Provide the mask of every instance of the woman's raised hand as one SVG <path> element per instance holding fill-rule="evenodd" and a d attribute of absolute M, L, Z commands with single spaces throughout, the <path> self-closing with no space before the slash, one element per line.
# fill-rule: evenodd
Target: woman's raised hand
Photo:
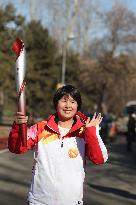
<path fill-rule="evenodd" d="M 89 116 L 86 122 L 86 127 L 96 126 L 100 126 L 99 125 L 101 122 L 103 118 L 101 115 L 101 113 L 98 114 L 98 116 L 95 112 L 92 119 L 91 120 Z"/>

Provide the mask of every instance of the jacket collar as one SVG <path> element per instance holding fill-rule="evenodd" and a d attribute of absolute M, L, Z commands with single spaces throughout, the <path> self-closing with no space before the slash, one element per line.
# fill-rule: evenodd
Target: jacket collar
<path fill-rule="evenodd" d="M 47 121 L 47 125 L 50 129 L 59 134 L 58 124 L 55 122 L 55 117 L 57 117 L 57 114 L 54 114 L 50 116 L 49 117 Z M 76 122 L 72 127 L 69 132 L 69 133 L 73 132 L 77 130 L 83 126 L 84 126 L 84 123 L 81 121 L 79 116 L 78 115 L 74 116 L 76 117 Z"/>

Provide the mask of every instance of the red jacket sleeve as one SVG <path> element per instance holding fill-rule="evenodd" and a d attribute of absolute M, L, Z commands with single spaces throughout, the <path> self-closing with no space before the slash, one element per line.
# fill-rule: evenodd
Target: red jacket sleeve
<path fill-rule="evenodd" d="M 35 135 L 35 136 L 31 138 L 32 137 L 27 136 L 27 147 L 22 147 L 21 134 L 19 130 L 19 125 L 18 125 L 14 122 L 12 126 L 12 128 L 9 135 L 8 142 L 8 147 L 10 152 L 18 154 L 24 153 L 33 148 L 37 141 L 36 136 L 36 134 Z M 31 133 L 35 129 L 36 131 L 36 126 L 35 124 L 34 126 L 33 126 L 29 129 L 28 130 L 27 134 L 28 133 L 31 131 Z M 35 134 L 36 132 L 35 130 Z"/>
<path fill-rule="evenodd" d="M 106 162 L 108 158 L 107 151 L 107 150 L 99 134 L 99 127 L 91 126 L 93 127 L 90 127 L 86 128 L 85 133 L 86 151 L 85 149 L 87 158 L 95 164 L 102 164 Z"/>

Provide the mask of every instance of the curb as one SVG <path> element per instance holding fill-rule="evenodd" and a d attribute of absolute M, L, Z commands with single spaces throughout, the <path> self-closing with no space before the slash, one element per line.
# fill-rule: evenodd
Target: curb
<path fill-rule="evenodd" d="M 0 154 L 2 154 L 9 151 L 7 148 L 6 149 L 0 150 Z"/>

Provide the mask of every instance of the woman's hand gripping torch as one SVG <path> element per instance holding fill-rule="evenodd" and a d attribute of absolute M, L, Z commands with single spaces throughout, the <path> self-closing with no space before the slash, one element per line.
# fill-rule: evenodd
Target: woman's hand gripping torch
<path fill-rule="evenodd" d="M 17 38 L 15 42 L 13 43 L 12 48 L 13 51 L 16 55 L 15 71 L 16 83 L 17 94 L 18 108 L 18 112 L 21 112 L 25 117 L 26 113 L 26 108 L 25 91 L 25 86 L 26 82 L 24 78 L 25 78 L 26 64 L 26 58 L 25 51 L 24 42 L 18 38 Z M 22 138 L 22 145 L 23 147 L 27 147 L 27 124 L 25 123 L 19 125 Z"/>

